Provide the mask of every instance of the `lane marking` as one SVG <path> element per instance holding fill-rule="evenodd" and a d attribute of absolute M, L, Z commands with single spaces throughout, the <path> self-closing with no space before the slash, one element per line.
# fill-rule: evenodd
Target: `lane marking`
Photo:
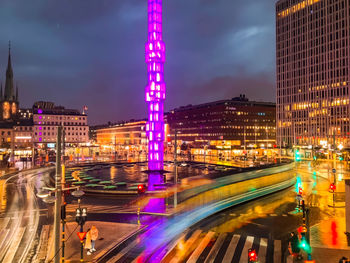
<path fill-rule="evenodd" d="M 248 249 L 252 248 L 253 243 L 254 239 L 254 237 L 252 236 L 247 236 L 245 244 L 241 253 L 240 261 L 238 262 L 243 263 L 249 262 L 248 261 Z"/>
<path fill-rule="evenodd" d="M 200 229 L 196 230 L 186 242 L 184 245 L 184 247 L 187 251 L 185 253 L 186 254 L 198 238 L 202 232 L 202 230 L 198 230 Z M 184 253 L 179 253 L 184 251 L 178 251 L 178 252 L 176 255 L 170 262 L 171 263 L 176 263 L 181 261 L 183 254 Z"/>
<path fill-rule="evenodd" d="M 154 259 L 156 262 L 162 260 L 160 259 L 165 259 L 175 248 L 179 242 L 183 241 L 187 233 L 187 231 L 184 232 L 186 233 L 181 234 L 180 237 L 172 242 L 171 242 L 161 251 L 160 252 L 158 256 Z M 165 249 L 166 252 L 164 256 L 162 256 L 162 253 Z"/>
<path fill-rule="evenodd" d="M 207 246 L 212 238 L 214 236 L 215 232 L 209 232 L 202 240 L 198 246 L 187 261 L 187 263 L 193 263 L 197 262 L 197 261 L 201 254 Z"/>
<path fill-rule="evenodd" d="M 293 263 L 293 256 L 291 255 L 290 254 L 287 258 L 287 259 L 286 263 Z"/>
<path fill-rule="evenodd" d="M 229 246 L 228 246 L 224 257 L 222 263 L 229 263 L 231 262 L 233 257 L 238 243 L 240 238 L 240 235 L 234 235 L 231 240 Z"/>
<path fill-rule="evenodd" d="M 281 240 L 275 240 L 274 243 L 274 263 L 281 263 Z"/>
<path fill-rule="evenodd" d="M 266 254 L 268 242 L 268 239 L 264 238 L 261 238 L 260 242 L 259 251 L 258 260 L 259 258 L 259 263 L 265 263 L 266 261 Z"/>
<path fill-rule="evenodd" d="M 221 233 L 215 243 L 208 255 L 204 262 L 205 263 L 213 263 L 227 235 L 227 233 Z"/>

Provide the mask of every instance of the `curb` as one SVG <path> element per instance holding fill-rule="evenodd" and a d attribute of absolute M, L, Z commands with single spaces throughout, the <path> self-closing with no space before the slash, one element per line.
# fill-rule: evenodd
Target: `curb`
<path fill-rule="evenodd" d="M 103 262 L 108 255 L 110 253 L 114 250 L 116 249 L 135 236 L 146 229 L 147 227 L 147 225 L 143 225 L 145 226 L 142 226 L 137 230 L 126 237 L 122 240 L 116 244 L 108 248 L 108 250 L 102 254 L 102 252 L 97 256 L 98 258 L 93 260 L 92 262 L 96 263 Z M 103 255 L 100 255 L 101 254 Z"/>

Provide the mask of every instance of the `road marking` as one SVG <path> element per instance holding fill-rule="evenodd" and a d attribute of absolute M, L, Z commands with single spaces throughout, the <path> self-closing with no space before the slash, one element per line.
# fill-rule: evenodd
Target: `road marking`
<path fill-rule="evenodd" d="M 221 233 L 223 234 L 220 234 L 214 245 L 208 255 L 204 263 L 213 263 L 224 241 L 227 235 L 226 233 Z"/>
<path fill-rule="evenodd" d="M 185 237 L 187 233 L 187 230 L 185 233 L 181 234 L 179 238 L 172 242 L 171 242 L 161 251 L 160 252 L 158 256 L 158 257 L 160 256 L 161 257 L 159 260 L 155 259 L 156 261 L 160 261 L 161 260 L 160 259 L 164 259 L 165 258 L 172 252 L 177 245 L 177 244 L 183 240 L 184 240 Z M 163 256 L 161 255 L 163 250 L 167 251 L 165 252 L 167 253 Z"/>
<path fill-rule="evenodd" d="M 290 254 L 287 258 L 287 259 L 286 263 L 293 263 L 293 256 L 291 255 Z"/>
<path fill-rule="evenodd" d="M 231 262 L 235 252 L 237 245 L 239 241 L 240 237 L 239 235 L 234 235 L 231 240 L 229 245 L 226 251 L 226 253 L 224 257 L 222 262 L 225 263 L 229 263 Z"/>
<path fill-rule="evenodd" d="M 20 244 L 24 234 L 26 227 L 20 227 L 16 232 L 13 240 L 7 252 L 3 261 L 4 262 L 12 262 Z"/>
<path fill-rule="evenodd" d="M 207 246 L 212 238 L 214 236 L 215 232 L 209 232 L 202 240 L 198 246 L 192 254 L 188 260 L 187 263 L 193 263 L 197 262 L 198 259 L 201 254 Z"/>
<path fill-rule="evenodd" d="M 274 243 L 274 263 L 281 263 L 281 240 L 275 240 Z"/>
<path fill-rule="evenodd" d="M 188 250 L 184 253 L 188 253 L 189 250 L 198 238 L 202 232 L 202 230 L 196 230 L 186 242 L 184 245 L 185 249 L 187 249 Z M 178 252 L 175 256 L 170 262 L 171 263 L 175 263 L 181 261 L 181 257 L 184 256 L 179 253 L 181 251 L 178 251 Z"/>
<path fill-rule="evenodd" d="M 265 238 L 261 238 L 260 243 L 258 259 L 259 259 L 259 263 L 265 263 L 266 261 L 266 254 L 268 242 L 269 241 Z"/>
<path fill-rule="evenodd" d="M 243 263 L 249 262 L 248 261 L 248 251 L 251 247 L 252 248 L 253 243 L 254 239 L 255 238 L 251 236 L 247 236 L 245 244 L 241 253 L 240 261 L 238 262 Z"/>

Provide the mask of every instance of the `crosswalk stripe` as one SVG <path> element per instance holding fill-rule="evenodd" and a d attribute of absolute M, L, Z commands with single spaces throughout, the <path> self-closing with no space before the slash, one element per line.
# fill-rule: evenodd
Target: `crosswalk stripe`
<path fill-rule="evenodd" d="M 291 255 L 290 254 L 287 258 L 287 259 L 286 263 L 293 263 L 293 256 Z"/>
<path fill-rule="evenodd" d="M 185 238 L 186 234 L 187 233 L 182 233 L 179 238 L 173 242 L 169 243 L 163 250 L 159 252 L 159 255 L 154 259 L 155 261 L 153 262 L 159 262 L 161 258 L 165 259 L 174 249 L 178 244 L 180 242 Z M 165 249 L 166 253 L 163 257 L 162 254 Z"/>
<path fill-rule="evenodd" d="M 224 241 L 227 235 L 226 233 L 221 233 L 223 234 L 220 234 L 211 250 L 206 258 L 204 263 L 213 263 Z"/>
<path fill-rule="evenodd" d="M 226 251 L 226 253 L 222 261 L 222 263 L 229 263 L 231 262 L 238 243 L 240 238 L 240 236 L 238 235 L 234 235 L 231 240 L 229 245 Z"/>
<path fill-rule="evenodd" d="M 197 262 L 198 259 L 201 254 L 207 246 L 212 238 L 214 236 L 215 232 L 209 232 L 202 240 L 198 246 L 192 254 L 188 260 L 187 263 L 193 263 Z"/>
<path fill-rule="evenodd" d="M 198 238 L 202 232 L 202 230 L 196 230 L 186 242 L 184 246 L 187 250 L 190 249 L 193 244 Z M 181 257 L 180 253 L 177 253 L 175 257 L 170 261 L 170 263 L 174 263 L 179 262 L 181 261 Z"/>
<path fill-rule="evenodd" d="M 281 240 L 275 240 L 274 243 L 274 263 L 281 263 Z"/>
<path fill-rule="evenodd" d="M 266 261 L 266 254 L 268 242 L 269 241 L 265 238 L 261 238 L 260 242 L 259 251 L 258 260 L 259 258 L 259 263 L 265 263 Z"/>
<path fill-rule="evenodd" d="M 16 233 L 7 252 L 3 261 L 4 262 L 12 262 L 13 259 L 17 251 L 25 231 L 26 227 L 20 227 L 16 232 Z"/>
<path fill-rule="evenodd" d="M 249 262 L 248 261 L 248 250 L 252 247 L 254 239 L 255 238 L 251 236 L 247 236 L 245 244 L 241 253 L 240 261 L 238 262 L 243 263 Z"/>

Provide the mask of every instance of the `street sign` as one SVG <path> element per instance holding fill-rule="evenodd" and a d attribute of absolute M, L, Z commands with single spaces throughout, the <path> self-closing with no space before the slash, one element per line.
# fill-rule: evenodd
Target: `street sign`
<path fill-rule="evenodd" d="M 85 237 L 87 233 L 88 232 L 77 232 L 77 234 L 80 240 L 81 240 L 82 242 Z"/>
<path fill-rule="evenodd" d="M 332 173 L 336 173 L 336 169 L 334 167 L 332 170 Z"/>

